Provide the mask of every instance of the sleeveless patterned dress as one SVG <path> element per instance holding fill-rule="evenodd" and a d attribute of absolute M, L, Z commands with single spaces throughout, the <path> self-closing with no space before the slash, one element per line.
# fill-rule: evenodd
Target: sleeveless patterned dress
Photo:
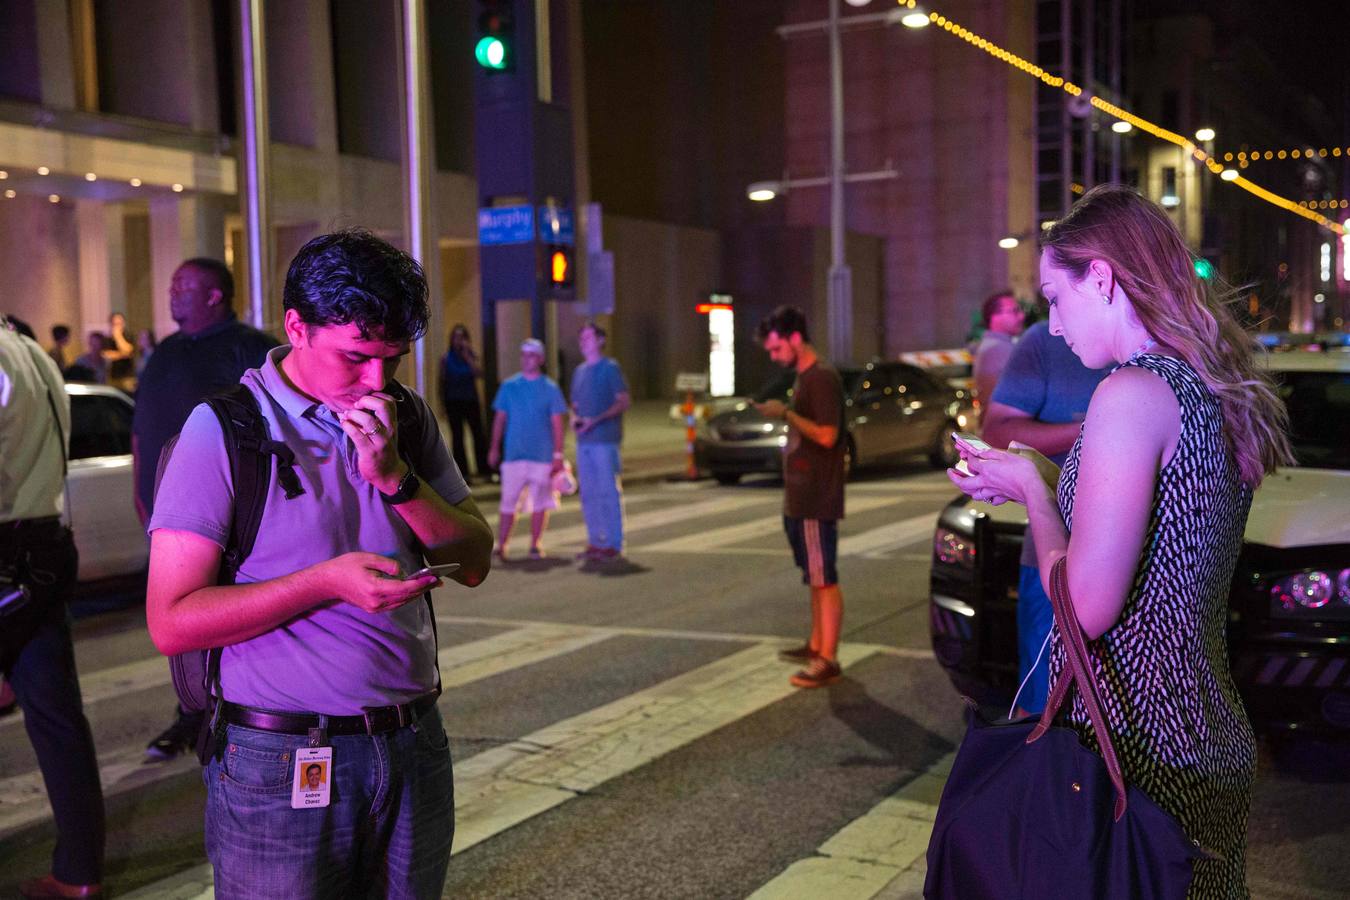
<path fill-rule="evenodd" d="M 1229 591 L 1251 501 L 1223 436 L 1221 406 L 1197 374 L 1186 362 L 1157 354 L 1140 354 L 1123 365 L 1139 366 L 1161 377 L 1175 392 L 1182 422 L 1174 456 L 1159 472 L 1152 511 L 1133 587 L 1115 626 L 1088 646 L 1111 734 L 1125 778 L 1177 819 L 1192 840 L 1222 859 L 1198 861 L 1188 898 L 1245 898 L 1245 836 L 1256 758 L 1255 737 L 1230 673 L 1225 634 Z M 1061 515 L 1071 533 L 1082 438 L 1081 433 L 1062 469 L 1057 492 Z M 1098 749 L 1084 704 L 1074 690 L 1072 710 L 1061 715 L 1091 749 Z M 1057 628 L 1051 637 L 1051 684 L 1059 679 L 1068 665 Z"/>

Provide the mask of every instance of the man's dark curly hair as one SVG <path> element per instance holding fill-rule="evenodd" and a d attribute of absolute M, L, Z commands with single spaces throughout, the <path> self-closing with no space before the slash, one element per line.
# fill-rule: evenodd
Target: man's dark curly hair
<path fill-rule="evenodd" d="M 311 239 L 296 255 L 288 270 L 283 295 L 283 308 L 297 310 L 302 321 L 311 326 L 356 325 L 363 340 L 403 341 L 419 339 L 425 332 L 429 321 L 428 288 L 422 268 L 413 257 L 363 229 L 347 229 Z"/>
<path fill-rule="evenodd" d="M 776 308 L 758 324 L 757 337 L 761 344 L 771 332 L 778 334 L 782 338 L 787 339 L 794 332 L 799 333 L 803 342 L 810 342 L 806 317 L 804 313 L 797 307 L 789 305 L 783 305 Z"/>

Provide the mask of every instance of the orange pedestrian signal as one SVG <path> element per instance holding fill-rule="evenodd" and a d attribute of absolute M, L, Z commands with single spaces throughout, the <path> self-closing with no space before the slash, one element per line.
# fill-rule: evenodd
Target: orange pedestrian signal
<path fill-rule="evenodd" d="M 571 282 L 570 260 L 567 253 L 562 250 L 554 250 L 551 255 L 551 282 L 556 285 L 565 285 Z"/>

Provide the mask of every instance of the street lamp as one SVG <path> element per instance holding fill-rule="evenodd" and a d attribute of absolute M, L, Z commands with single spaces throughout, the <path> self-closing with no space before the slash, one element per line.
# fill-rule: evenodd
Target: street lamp
<path fill-rule="evenodd" d="M 1008 236 L 998 240 L 998 246 L 1005 250 L 1011 250 L 1016 248 L 1020 243 L 1019 238 L 1012 236 Z"/>
<path fill-rule="evenodd" d="M 747 194 L 748 199 L 758 202 L 765 202 L 775 199 L 783 190 L 782 182 L 773 181 L 762 181 L 748 185 Z"/>
<path fill-rule="evenodd" d="M 831 262 L 827 283 L 827 311 L 830 358 L 838 365 L 852 358 L 852 290 L 851 271 L 845 260 L 844 182 L 863 178 L 846 177 L 844 171 L 844 106 L 842 66 L 841 24 L 856 27 L 875 25 L 889 26 L 901 21 L 913 29 L 929 23 L 918 7 L 849 16 L 841 22 L 838 0 L 828 0 L 829 17 L 823 21 L 795 23 L 778 27 L 775 31 L 783 38 L 824 31 L 828 38 L 830 86 L 830 176 L 818 183 L 830 185 L 830 216 Z M 747 192 L 751 199 L 761 202 L 772 199 L 782 190 L 795 186 L 805 186 L 814 179 L 775 184 L 757 183 Z M 896 177 L 892 173 L 866 173 L 872 177 Z M 867 0 L 847 0 L 851 6 L 864 6 Z"/>
<path fill-rule="evenodd" d="M 1119 120 L 1111 124 L 1112 131 L 1119 134 L 1125 134 L 1130 132 L 1133 127 L 1131 123 L 1123 120 Z"/>
<path fill-rule="evenodd" d="M 1237 169 L 1233 168 L 1225 168 L 1220 174 L 1221 179 L 1227 181 L 1234 181 L 1239 177 L 1239 173 Z"/>
<path fill-rule="evenodd" d="M 1206 142 L 1214 140 L 1216 133 L 1214 129 L 1210 127 L 1202 127 L 1195 132 L 1195 138 L 1201 142 Z"/>
<path fill-rule="evenodd" d="M 926 27 L 931 23 L 928 14 L 920 8 L 916 8 L 904 14 L 900 23 L 907 27 L 915 29 Z"/>

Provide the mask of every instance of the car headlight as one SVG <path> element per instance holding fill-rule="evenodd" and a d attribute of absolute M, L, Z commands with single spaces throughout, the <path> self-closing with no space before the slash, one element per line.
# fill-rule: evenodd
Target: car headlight
<path fill-rule="evenodd" d="M 1269 592 L 1273 614 L 1302 615 L 1324 613 L 1350 613 L 1350 567 L 1337 572 L 1321 570 L 1306 570 L 1285 575 L 1270 582 Z"/>
<path fill-rule="evenodd" d="M 974 570 L 976 549 L 972 540 L 956 532 L 939 527 L 934 535 L 934 555 L 938 562 L 968 570 Z"/>

